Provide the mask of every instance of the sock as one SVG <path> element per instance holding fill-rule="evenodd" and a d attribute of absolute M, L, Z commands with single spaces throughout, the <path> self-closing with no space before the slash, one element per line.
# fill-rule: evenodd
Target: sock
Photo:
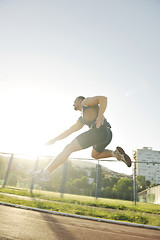
<path fill-rule="evenodd" d="M 112 156 L 115 157 L 116 157 L 115 152 L 116 151 L 112 151 Z"/>

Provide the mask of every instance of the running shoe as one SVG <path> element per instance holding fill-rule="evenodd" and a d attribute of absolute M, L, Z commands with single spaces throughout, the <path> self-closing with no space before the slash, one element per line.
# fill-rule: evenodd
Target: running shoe
<path fill-rule="evenodd" d="M 32 172 L 31 175 L 33 178 L 43 182 L 49 182 L 49 176 L 50 175 L 44 174 L 43 170 L 37 170 L 39 171 Z"/>
<path fill-rule="evenodd" d="M 123 161 L 128 167 L 132 167 L 131 166 L 132 163 L 130 158 L 121 147 L 117 147 L 115 151 L 116 158 L 120 161 Z"/>

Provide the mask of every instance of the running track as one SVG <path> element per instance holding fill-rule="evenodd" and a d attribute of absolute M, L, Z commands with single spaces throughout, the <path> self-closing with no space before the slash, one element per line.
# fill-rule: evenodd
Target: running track
<path fill-rule="evenodd" d="M 0 239 L 3 240 L 53 240 L 118 240 L 144 240 L 155 239 L 160 240 L 160 230 L 141 228 L 116 224 L 101 222 L 94 221 L 83 219 L 68 217 L 28 210 L 6 206 L 0 205 Z"/>

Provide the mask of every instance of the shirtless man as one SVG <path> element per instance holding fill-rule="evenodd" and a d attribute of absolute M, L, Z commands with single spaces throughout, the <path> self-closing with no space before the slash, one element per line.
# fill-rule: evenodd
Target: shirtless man
<path fill-rule="evenodd" d="M 46 145 L 54 144 L 55 142 L 63 139 L 75 132 L 79 130 L 85 125 L 89 126 L 89 130 L 79 135 L 70 143 L 65 147 L 63 151 L 54 158 L 46 168 L 39 171 L 33 172 L 33 177 L 37 178 L 42 181 L 48 181 L 50 173 L 53 171 L 67 160 L 71 153 L 84 149 L 88 148 L 92 146 L 92 151 L 91 156 L 95 159 L 99 159 L 113 157 L 120 161 L 122 161 L 129 167 L 131 167 L 131 160 L 130 158 L 121 147 L 117 147 L 115 151 L 104 149 L 108 146 L 112 139 L 112 135 L 111 126 L 107 121 L 104 115 L 107 105 L 107 98 L 103 96 L 98 96 L 90 97 L 86 98 L 82 96 L 80 96 L 75 99 L 73 106 L 75 111 L 81 111 L 82 114 L 74 125 L 73 125 L 68 129 L 53 139 L 50 140 Z"/>

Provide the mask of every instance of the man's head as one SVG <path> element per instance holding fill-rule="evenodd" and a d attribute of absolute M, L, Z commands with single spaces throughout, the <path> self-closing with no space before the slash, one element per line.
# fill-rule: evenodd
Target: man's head
<path fill-rule="evenodd" d="M 75 100 L 73 106 L 74 106 L 74 110 L 80 110 L 81 112 L 82 108 L 82 101 L 86 98 L 82 96 L 78 96 Z"/>

